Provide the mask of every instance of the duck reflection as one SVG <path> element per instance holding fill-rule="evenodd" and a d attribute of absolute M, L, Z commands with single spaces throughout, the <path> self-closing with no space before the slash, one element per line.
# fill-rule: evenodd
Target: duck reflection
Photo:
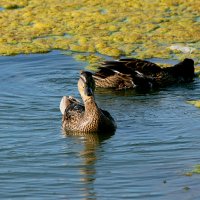
<path fill-rule="evenodd" d="M 80 133 L 79 132 L 71 134 L 65 132 L 64 135 L 67 139 L 67 137 L 71 137 L 76 138 L 82 145 L 83 143 L 83 148 L 80 152 L 79 154 L 81 159 L 82 159 L 82 165 L 80 168 L 80 175 L 81 179 L 80 180 L 83 184 L 82 190 L 83 192 L 83 198 L 87 200 L 88 199 L 96 199 L 96 194 L 94 188 L 94 183 L 96 179 L 96 170 L 95 166 L 97 159 L 98 161 L 97 149 L 100 148 L 102 143 L 106 140 L 112 137 L 114 134 L 113 132 L 101 134 L 93 133 L 88 134 Z"/>

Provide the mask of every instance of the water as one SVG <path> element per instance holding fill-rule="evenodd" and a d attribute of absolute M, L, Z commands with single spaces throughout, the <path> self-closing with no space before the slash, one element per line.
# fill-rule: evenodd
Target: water
<path fill-rule="evenodd" d="M 114 135 L 103 139 L 96 137 L 67 137 L 61 131 L 61 116 L 58 108 L 60 100 L 63 95 L 72 95 L 79 97 L 77 90 L 77 81 L 79 74 L 79 70 L 83 69 L 87 64 L 75 61 L 72 57 L 68 57 L 57 52 L 53 52 L 49 54 L 37 55 L 23 55 L 11 57 L 0 57 L 0 181 L 0 194 L 2 199 L 104 199 L 159 199 L 178 199 L 187 200 L 200 198 L 200 175 L 184 176 L 185 172 L 191 171 L 194 165 L 200 163 L 199 151 L 200 131 L 200 110 L 185 102 L 191 99 L 199 99 L 200 89 L 200 83 L 199 78 L 190 84 L 162 89 L 148 94 L 136 94 L 132 92 L 116 92 L 101 90 L 97 90 L 96 98 L 99 105 L 110 112 L 116 120 L 118 128 Z"/>

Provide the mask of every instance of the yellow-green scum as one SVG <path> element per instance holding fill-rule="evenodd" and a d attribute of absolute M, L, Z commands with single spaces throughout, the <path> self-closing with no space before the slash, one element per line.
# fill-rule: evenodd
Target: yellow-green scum
<path fill-rule="evenodd" d="M 11 0 L 0 0 L 0 22 L 1 26 L 0 33 L 0 55 L 13 55 L 23 53 L 36 53 L 47 52 L 56 49 L 67 50 L 73 52 L 87 52 L 116 57 L 125 56 L 136 56 L 139 58 L 149 58 L 153 57 L 164 58 L 175 58 L 181 59 L 185 57 L 194 58 L 198 64 L 199 60 L 200 40 L 200 0 L 157 0 L 153 1 L 145 0 L 139 0 L 135 1 L 129 0 L 117 0 L 119 1 L 107 0 L 103 1 L 99 0 Z M 193 52 L 187 53 L 168 48 L 175 44 L 181 44 L 195 49 Z"/>
<path fill-rule="evenodd" d="M 200 108 L 200 100 L 191 100 L 186 102 L 188 102 L 188 103 L 193 105 L 198 108 Z"/>

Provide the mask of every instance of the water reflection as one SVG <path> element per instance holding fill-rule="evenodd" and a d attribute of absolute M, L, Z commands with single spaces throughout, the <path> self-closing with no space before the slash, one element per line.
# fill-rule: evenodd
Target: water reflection
<path fill-rule="evenodd" d="M 81 161 L 81 165 L 79 173 L 80 173 L 80 182 L 83 183 L 83 187 L 81 188 L 82 194 L 85 200 L 91 199 L 95 200 L 96 199 L 96 195 L 94 185 L 94 183 L 96 179 L 96 173 L 97 173 L 95 165 L 98 158 L 97 153 L 97 149 L 100 148 L 102 143 L 106 140 L 112 137 L 114 134 L 113 132 L 107 133 L 102 133 L 96 134 L 98 133 L 91 133 L 87 134 L 76 132 L 78 133 L 69 133 L 63 132 L 65 138 L 71 138 L 71 137 L 75 138 L 77 142 L 83 146 L 84 147 L 80 150 L 79 154 Z"/>
<path fill-rule="evenodd" d="M 110 88 L 97 88 L 95 91 L 96 94 L 99 95 L 103 95 L 107 97 L 108 96 L 118 97 L 125 96 L 140 96 L 152 94 L 151 95 L 157 94 L 161 91 L 157 89 L 147 90 L 134 89 L 121 90 L 117 90 Z"/>

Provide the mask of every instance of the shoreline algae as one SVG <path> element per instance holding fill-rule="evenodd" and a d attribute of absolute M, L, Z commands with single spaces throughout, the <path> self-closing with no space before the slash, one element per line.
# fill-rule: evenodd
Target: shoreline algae
<path fill-rule="evenodd" d="M 103 55 L 114 57 L 127 56 L 136 56 L 139 58 L 150 58 L 155 57 L 160 58 L 181 59 L 188 57 L 195 59 L 196 63 L 200 62 L 199 58 L 200 52 L 200 22 L 199 18 L 200 8 L 200 4 L 199 0 L 172 0 L 174 1 L 157 0 L 150 2 L 147 0 L 139 0 L 135 2 L 128 0 L 124 1 L 98 0 L 50 0 L 16 0 L 12 1 L 6 0 L 2 0 L 0 3 L 0 18 L 1 27 L 0 32 L 0 55 L 8 55 L 38 53 L 45 53 L 57 49 L 70 51 L 73 53 L 90 53 L 91 56 L 84 58 L 90 62 L 90 58 L 99 57 L 100 60 Z M 185 53 L 180 49 L 169 48 L 173 46 L 185 46 L 193 50 Z"/>

